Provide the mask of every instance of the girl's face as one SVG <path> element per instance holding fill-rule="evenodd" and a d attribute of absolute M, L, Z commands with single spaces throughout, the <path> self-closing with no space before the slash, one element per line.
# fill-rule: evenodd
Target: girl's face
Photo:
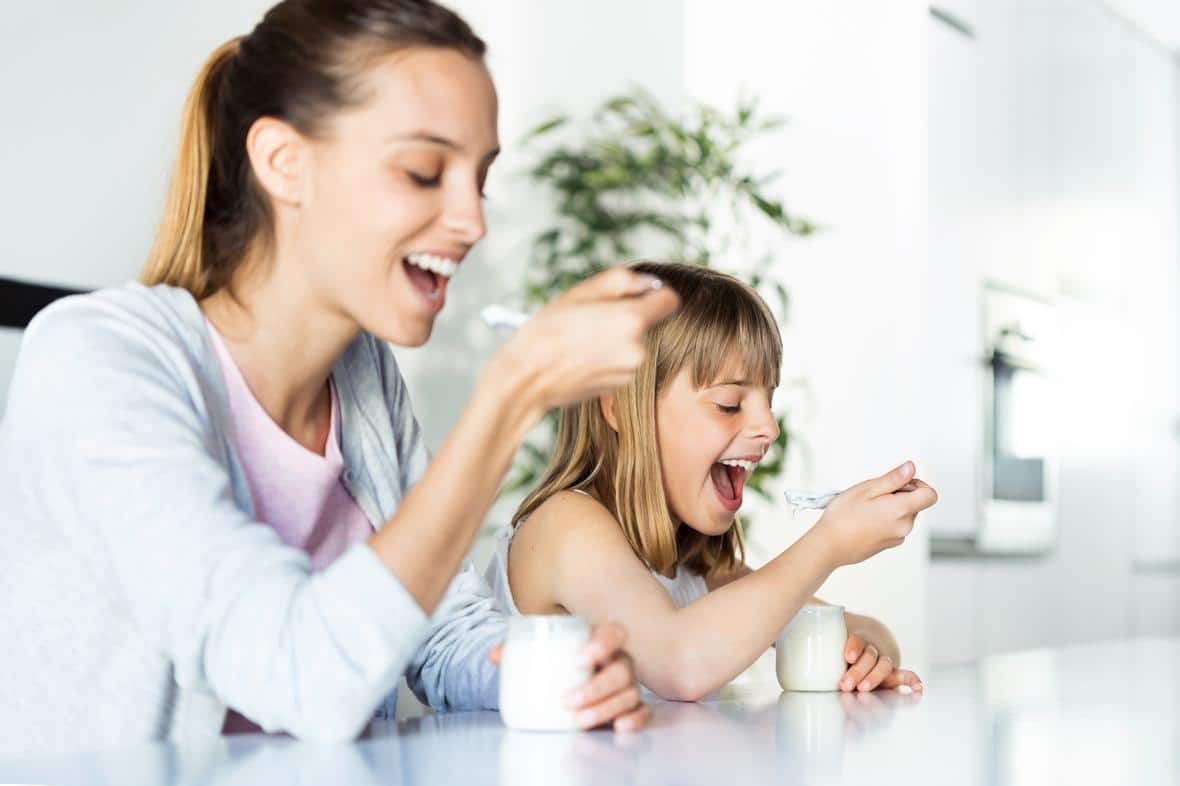
<path fill-rule="evenodd" d="M 717 380 L 699 389 L 693 386 L 691 370 L 685 367 L 666 385 L 657 398 L 656 417 L 665 494 L 670 506 L 673 519 L 705 535 L 721 535 L 730 528 L 741 505 L 745 481 L 753 467 L 764 455 L 780 432 L 770 407 L 774 390 L 761 387 L 746 379 L 740 369 L 730 369 Z"/>
<path fill-rule="evenodd" d="M 308 290 L 330 311 L 387 341 L 406 346 L 420 346 L 430 337 L 434 320 L 444 306 L 449 278 L 458 272 L 467 253 L 485 234 L 481 193 L 490 167 L 498 152 L 497 97 L 485 65 L 457 51 L 415 47 L 373 64 L 364 78 L 365 101 L 332 117 L 322 138 L 310 142 L 298 208 L 289 237 L 307 277 Z"/>

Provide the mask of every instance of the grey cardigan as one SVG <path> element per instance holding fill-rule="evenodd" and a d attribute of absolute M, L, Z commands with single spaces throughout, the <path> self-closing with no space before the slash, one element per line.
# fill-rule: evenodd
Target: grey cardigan
<path fill-rule="evenodd" d="M 284 730 L 305 738 L 334 740 L 355 737 L 379 707 L 390 713 L 402 674 L 421 699 L 437 709 L 496 708 L 498 676 L 485 654 L 503 636 L 504 620 L 481 577 L 465 565 L 430 620 L 368 545 L 359 543 L 324 571 L 311 575 L 306 554 L 283 544 L 271 528 L 253 520 L 253 501 L 232 441 L 222 374 L 197 304 L 184 289 L 131 285 L 58 301 L 33 320 L 24 337 L 0 434 L 0 754 L 101 748 L 152 739 L 197 740 L 218 735 L 229 704 L 268 730 Z M 363 333 L 348 348 L 332 372 L 340 402 L 345 485 L 374 526 L 384 523 L 429 462 L 402 378 L 388 346 Z"/>

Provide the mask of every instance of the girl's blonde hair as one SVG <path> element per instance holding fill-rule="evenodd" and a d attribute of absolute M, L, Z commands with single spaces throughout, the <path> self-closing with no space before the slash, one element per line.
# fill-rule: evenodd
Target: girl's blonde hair
<path fill-rule="evenodd" d="M 183 288 L 200 300 L 229 285 L 247 255 L 265 249 L 274 238 L 271 206 L 255 180 L 246 151 L 246 137 L 255 121 L 267 116 L 285 121 L 309 137 L 320 136 L 330 115 L 363 102 L 367 96 L 361 77 L 373 60 L 415 46 L 451 49 L 482 60 L 486 46 L 457 14 L 430 0 L 284 0 L 271 8 L 250 34 L 229 40 L 210 55 L 190 91 L 182 114 L 180 148 L 166 199 L 163 220 L 139 279 L 146 285 L 166 284 Z"/>
<path fill-rule="evenodd" d="M 742 556 L 743 542 L 739 524 L 720 535 L 708 536 L 673 521 L 664 489 L 656 424 L 656 401 L 663 388 L 684 368 L 690 369 L 692 383 L 699 388 L 716 381 L 734 361 L 740 362 L 746 378 L 770 388 L 777 387 L 782 357 L 781 335 L 772 313 L 753 288 L 732 277 L 704 267 L 673 263 L 644 262 L 632 265 L 633 270 L 658 276 L 680 296 L 682 306 L 672 317 L 649 331 L 645 341 L 647 355 L 633 382 L 615 391 L 618 433 L 608 423 L 597 398 L 561 409 L 554 451 L 541 484 L 524 501 L 511 521 L 514 528 L 557 492 L 576 489 L 592 493 L 615 516 L 636 555 L 653 571 L 664 573 L 679 564 L 703 576 L 723 575 L 735 568 Z"/>

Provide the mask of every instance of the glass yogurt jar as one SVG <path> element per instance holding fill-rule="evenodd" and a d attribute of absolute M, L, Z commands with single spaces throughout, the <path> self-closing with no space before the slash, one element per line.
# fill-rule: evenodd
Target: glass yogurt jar
<path fill-rule="evenodd" d="M 564 615 L 522 615 L 509 617 L 507 638 L 504 645 L 500 669 L 500 711 L 504 724 L 513 729 L 536 731 L 577 730 L 576 711 L 564 705 L 566 693 L 590 679 L 591 668 L 577 665 L 576 657 L 590 640 L 590 625 L 584 618 Z"/>
<path fill-rule="evenodd" d="M 847 667 L 844 657 L 847 633 L 844 617 L 844 606 L 809 604 L 804 605 L 779 636 L 776 643 L 776 668 L 778 680 L 783 689 L 789 691 L 836 691 Z"/>

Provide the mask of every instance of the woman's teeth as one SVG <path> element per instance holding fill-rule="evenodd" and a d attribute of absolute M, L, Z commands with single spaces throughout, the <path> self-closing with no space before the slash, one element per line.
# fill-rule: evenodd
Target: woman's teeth
<path fill-rule="evenodd" d="M 430 254 L 416 253 L 406 256 L 407 262 L 423 269 L 437 274 L 449 279 L 458 271 L 459 264 L 450 259 Z"/>
<path fill-rule="evenodd" d="M 747 473 L 751 473 L 758 462 L 736 459 L 728 459 L 717 462 L 728 466 L 738 467 L 742 469 Z"/>

